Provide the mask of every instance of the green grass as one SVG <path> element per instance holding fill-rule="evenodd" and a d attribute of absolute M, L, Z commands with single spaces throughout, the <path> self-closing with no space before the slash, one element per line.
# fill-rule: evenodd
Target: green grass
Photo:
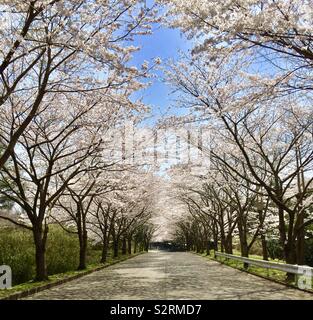
<path fill-rule="evenodd" d="M 0 300 L 13 294 L 25 291 L 45 285 L 55 283 L 61 280 L 67 279 L 77 275 L 85 273 L 87 271 L 91 271 L 104 266 L 108 266 L 125 260 L 129 258 L 138 255 L 144 252 L 139 252 L 139 253 L 128 255 L 124 255 L 114 259 L 112 256 L 109 256 L 105 264 L 97 263 L 93 263 L 89 264 L 85 270 L 74 271 L 70 271 L 63 273 L 51 275 L 47 281 L 38 282 L 30 281 L 20 284 L 16 285 L 9 289 L 0 289 Z"/>
<path fill-rule="evenodd" d="M 249 254 L 249 258 L 263 260 L 263 257 L 259 255 L 257 255 Z M 274 259 L 269 258 L 269 261 L 274 262 L 281 263 L 285 263 L 285 261 L 284 260 Z M 233 250 L 233 255 L 236 255 L 241 256 L 241 252 L 238 250 Z"/>
<path fill-rule="evenodd" d="M 249 266 L 248 269 L 245 269 L 242 262 L 224 258 L 220 257 L 217 259 L 214 258 L 214 253 L 215 252 L 211 251 L 209 256 L 205 254 L 199 254 L 206 258 L 217 261 L 226 265 L 242 271 L 248 272 L 252 274 L 264 277 L 268 279 L 281 282 L 287 284 L 286 279 L 286 273 L 278 270 L 268 269 L 256 266 Z M 257 255 L 249 255 L 249 258 L 262 260 L 262 257 Z M 285 263 L 283 260 L 273 259 L 268 260 L 272 262 Z M 240 251 L 234 250 L 232 255 L 236 255 L 240 256 Z M 288 282 L 288 284 L 294 286 L 296 289 L 297 287 L 295 282 Z M 311 290 L 313 291 L 313 282 Z"/>

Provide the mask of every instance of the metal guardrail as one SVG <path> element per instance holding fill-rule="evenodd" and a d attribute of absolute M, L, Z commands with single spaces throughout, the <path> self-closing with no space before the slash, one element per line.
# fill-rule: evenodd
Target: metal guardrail
<path fill-rule="evenodd" d="M 249 258 L 238 256 L 237 256 L 230 254 L 229 254 L 217 252 L 214 253 L 215 257 L 223 257 L 225 258 L 234 260 L 251 265 L 262 267 L 268 269 L 273 269 L 282 271 L 288 273 L 294 274 L 300 276 L 307 276 L 312 277 L 313 273 L 313 268 L 308 266 L 300 265 L 294 265 L 281 263 L 271 262 L 268 261 Z"/>

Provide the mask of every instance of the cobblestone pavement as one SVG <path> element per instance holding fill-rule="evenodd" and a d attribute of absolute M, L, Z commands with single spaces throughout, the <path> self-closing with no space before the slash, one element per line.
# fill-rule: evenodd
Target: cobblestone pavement
<path fill-rule="evenodd" d="M 130 299 L 203 299 L 307 299 L 313 299 L 313 294 L 307 293 L 281 285 L 272 282 L 234 269 L 189 253 L 153 251 L 136 257 L 67 283 L 38 293 L 27 298 L 32 299 L 66 300 L 75 299 L 98 299 L 105 300 L 113 299 L 117 300 Z"/>

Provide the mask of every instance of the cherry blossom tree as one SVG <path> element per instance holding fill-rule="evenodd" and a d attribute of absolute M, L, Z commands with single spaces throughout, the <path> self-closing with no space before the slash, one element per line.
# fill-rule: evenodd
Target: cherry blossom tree
<path fill-rule="evenodd" d="M 48 232 L 49 217 L 56 202 L 77 175 L 97 169 L 104 165 L 99 157 L 101 142 L 97 134 L 96 125 L 92 128 L 84 125 L 87 120 L 86 116 L 91 109 L 95 107 L 95 103 L 69 100 L 64 99 L 62 103 L 75 103 L 74 111 L 67 106 L 67 113 L 53 107 L 53 104 L 43 110 L 34 118 L 27 131 L 23 131 L 15 152 L 11 156 L 13 167 L 4 166 L 1 171 L 1 175 L 8 181 L 7 188 L 0 192 L 8 197 L 22 209 L 26 216 L 22 221 L 18 222 L 12 219 L 12 222 L 33 232 L 36 251 L 36 279 L 41 280 L 46 278 L 45 251 Z M 94 161 L 88 161 L 91 157 Z M 58 106 L 62 102 L 58 101 Z"/>
<path fill-rule="evenodd" d="M 6 189 L 1 191 L 3 195 L 7 196 L 22 208 L 27 217 L 26 221 L 20 223 L 13 220 L 16 224 L 31 230 L 34 235 L 36 250 L 37 279 L 43 279 L 47 278 L 45 263 L 45 250 L 48 233 L 49 216 L 59 198 L 65 194 L 72 195 L 81 209 L 84 199 L 90 199 L 90 194 L 96 182 L 97 171 L 105 168 L 117 159 L 108 159 L 103 156 L 104 146 L 109 147 L 109 139 L 105 137 L 109 129 L 116 124 L 121 114 L 120 109 L 127 115 L 136 105 L 136 110 L 140 109 L 141 105 L 130 102 L 125 94 L 119 94 L 115 91 L 104 94 L 96 92 L 80 94 L 76 96 L 64 94 L 62 100 L 53 100 L 38 113 L 21 137 L 17 145 L 15 152 L 11 155 L 13 166 L 4 166 L 1 173 L 4 178 L 11 182 Z M 83 262 L 85 249 L 85 228 L 81 228 L 79 233 L 81 241 L 81 256 Z M 81 189 L 83 194 L 79 194 L 76 188 L 79 178 L 84 180 L 86 176 L 90 178 Z M 83 226 L 85 210 L 80 210 L 78 225 Z M 118 98 L 119 104 L 115 103 Z"/>
<path fill-rule="evenodd" d="M 131 54 L 139 49 L 131 45 L 134 36 L 150 33 L 151 23 L 156 20 L 156 5 L 147 6 L 145 1 L 95 1 L 85 0 L 79 1 L 63 0 L 35 1 L 2 1 L 0 7 L 1 32 L 0 67 L 0 93 L 1 117 L 0 142 L 3 147 L 0 157 L 1 176 L 11 182 L 1 192 L 21 207 L 25 216 L 22 220 L 12 222 L 33 231 L 36 250 L 36 280 L 47 279 L 45 263 L 45 250 L 48 233 L 49 216 L 60 196 L 71 190 L 74 196 L 74 187 L 79 178 L 106 166 L 101 154 L 106 140 L 105 133 L 110 126 L 115 126 L 123 108 L 123 117 L 132 116 L 134 112 L 146 112 L 147 108 L 142 103 L 131 101 L 130 97 L 133 92 L 144 87 L 140 80 L 147 75 L 149 69 L 144 66 L 140 71 L 130 65 Z M 13 159 L 13 169 L 6 164 L 9 158 Z"/>
<path fill-rule="evenodd" d="M 223 59 L 210 63 L 203 54 L 202 59 L 193 59 L 193 63 L 189 65 L 181 63 L 173 67 L 168 78 L 181 93 L 180 100 L 181 105 L 190 109 L 188 120 L 207 121 L 224 139 L 221 144 L 211 146 L 211 154 L 236 175 L 250 184 L 259 188 L 255 192 L 261 196 L 268 197 L 278 207 L 279 226 L 281 243 L 284 248 L 286 261 L 290 263 L 302 263 L 303 259 L 303 228 L 312 223 L 311 218 L 307 216 L 312 182 L 310 174 L 312 167 L 312 111 L 307 104 L 311 101 L 309 96 L 304 100 L 296 94 L 285 97 L 274 91 L 265 92 L 262 88 L 258 91 L 259 81 L 255 85 L 250 81 L 238 82 L 238 74 L 234 73 L 234 67 L 228 59 L 229 65 L 223 65 Z M 227 147 L 227 152 L 222 151 L 224 143 Z M 235 66 L 241 68 L 235 60 Z M 302 203 L 307 202 L 307 207 Z"/>
<path fill-rule="evenodd" d="M 84 0 L 80 1 L 72 0 L 35 0 L 19 1 L 1 1 L 0 8 L 1 35 L 0 52 L 0 94 L 1 120 L 5 117 L 7 124 L 0 129 L 0 141 L 3 148 L 0 158 L 0 167 L 2 167 L 12 153 L 19 138 L 38 113 L 42 107 L 66 93 L 67 95 L 88 92 L 105 91 L 109 88 L 118 86 L 121 90 L 133 78 L 133 89 L 142 87 L 137 80 L 140 73 L 137 69 L 127 65 L 133 52 L 138 49 L 131 45 L 134 36 L 150 33 L 150 22 L 155 21 L 155 6 L 148 7 L 145 1 L 120 1 Z"/>
<path fill-rule="evenodd" d="M 100 176 L 103 170 L 105 170 L 109 165 L 101 167 L 101 170 L 93 171 L 88 171 L 84 173 L 79 177 L 76 178 L 76 182 L 66 186 L 66 189 L 58 200 L 56 207 L 57 210 L 63 210 L 66 216 L 61 218 L 57 216 L 64 216 L 57 213 L 55 220 L 68 232 L 77 234 L 80 248 L 78 271 L 79 270 L 87 269 L 86 259 L 88 242 L 88 226 L 89 214 L 92 204 L 96 197 L 102 197 L 107 193 L 113 190 L 114 186 L 110 185 L 109 181 L 103 182 Z M 101 205 L 98 209 L 102 209 Z"/>
<path fill-rule="evenodd" d="M 132 253 L 132 243 L 136 233 L 150 223 L 152 212 L 151 198 L 153 187 L 153 175 L 140 171 L 134 172 L 134 168 L 130 171 L 124 168 L 124 171 L 119 171 L 118 175 L 113 171 L 110 173 L 116 176 L 113 180 L 108 177 L 107 180 L 112 186 L 112 181 L 115 181 L 115 186 L 113 190 L 105 195 L 99 195 L 94 200 L 94 204 L 91 208 L 88 222 L 90 226 L 91 234 L 95 234 L 101 241 L 103 250 L 101 262 L 104 263 L 107 257 L 110 239 L 112 239 L 113 249 L 113 256 L 116 257 L 119 255 L 119 249 L 122 248 L 122 254 Z"/>
<path fill-rule="evenodd" d="M 312 85 L 312 62 L 313 58 L 312 29 L 312 6 L 310 0 L 267 1 L 263 0 L 248 1 L 244 0 L 236 1 L 170 1 L 164 0 L 168 8 L 168 23 L 175 27 L 179 27 L 189 38 L 194 40 L 194 54 L 204 53 L 212 60 L 225 54 L 231 53 L 233 57 L 245 55 L 255 62 L 254 68 L 248 69 L 248 74 L 253 74 L 256 79 L 266 74 L 268 79 L 272 79 L 272 86 L 282 86 L 282 91 L 311 91 Z"/>

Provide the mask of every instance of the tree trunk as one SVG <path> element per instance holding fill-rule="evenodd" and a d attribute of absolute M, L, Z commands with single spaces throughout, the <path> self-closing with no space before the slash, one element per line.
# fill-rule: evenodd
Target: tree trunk
<path fill-rule="evenodd" d="M 296 250 L 295 246 L 292 242 L 291 239 L 289 239 L 284 247 L 284 251 L 286 263 L 289 264 L 296 264 Z M 290 282 L 294 282 L 295 280 L 295 275 L 290 273 L 287 273 L 286 278 L 287 281 Z"/>
<path fill-rule="evenodd" d="M 203 254 L 204 252 L 204 244 L 203 240 L 201 240 L 199 241 L 200 253 Z"/>
<path fill-rule="evenodd" d="M 134 246 L 134 253 L 137 253 L 138 244 L 137 241 L 135 241 Z"/>
<path fill-rule="evenodd" d="M 210 241 L 207 241 L 206 246 L 206 255 L 210 256 Z"/>
<path fill-rule="evenodd" d="M 86 265 L 87 247 L 87 233 L 84 231 L 82 235 L 79 235 L 79 242 L 80 246 L 79 257 L 79 263 L 78 270 L 82 270 L 86 269 Z"/>
<path fill-rule="evenodd" d="M 130 256 L 132 252 L 132 237 L 129 237 L 127 240 L 127 251 Z"/>
<path fill-rule="evenodd" d="M 34 229 L 33 234 L 35 245 L 36 270 L 36 271 L 35 281 L 44 281 L 48 279 L 46 264 L 45 254 L 46 252 L 46 239 L 48 230 L 46 229 L 43 233 L 41 227 L 37 227 L 35 228 Z"/>
<path fill-rule="evenodd" d="M 296 254 L 297 264 L 300 265 L 304 265 L 305 261 L 305 250 L 304 252 L 305 241 L 304 228 L 302 227 L 297 230 L 296 249 Z M 298 222 L 301 226 L 304 222 L 304 220 L 303 213 L 300 213 L 299 220 Z"/>
<path fill-rule="evenodd" d="M 279 206 L 278 208 L 279 224 L 280 242 L 283 249 L 284 255 L 285 260 L 287 264 L 295 264 L 296 262 L 296 252 L 292 237 L 291 230 L 290 228 L 293 228 L 293 221 L 292 217 L 289 218 L 288 233 L 288 238 L 287 240 L 286 233 L 286 225 L 284 215 L 284 210 L 283 208 Z M 288 273 L 287 272 L 286 280 L 289 282 L 293 282 L 295 278 L 294 274 Z M 282 198 L 281 201 L 283 201 Z"/>
<path fill-rule="evenodd" d="M 118 250 L 119 252 L 119 240 L 120 239 L 117 238 L 113 239 L 113 257 L 116 258 L 117 258 L 119 254 Z"/>
<path fill-rule="evenodd" d="M 266 261 L 268 260 L 268 255 L 267 244 L 265 235 L 261 235 L 262 250 L 263 260 L 267 260 Z"/>
<path fill-rule="evenodd" d="M 242 257 L 248 257 L 249 253 L 246 230 L 245 225 L 245 221 L 242 220 L 244 219 L 243 216 L 244 215 L 241 211 L 240 216 L 240 217 L 238 220 L 238 228 L 240 244 L 241 254 Z"/>
<path fill-rule="evenodd" d="M 301 202 L 299 202 L 299 206 L 297 210 L 297 219 L 295 227 L 296 243 L 296 252 L 297 264 L 300 265 L 304 265 L 305 261 L 305 230 L 303 226 L 305 215 L 305 213 L 303 209 L 303 203 L 301 197 L 302 194 L 303 196 L 303 191 L 305 188 L 305 181 L 304 172 L 302 166 L 301 168 L 302 164 L 301 154 L 299 148 L 297 147 L 296 151 L 297 167 L 301 170 L 299 170 L 297 175 L 298 189 L 298 195 L 297 200 Z"/>
<path fill-rule="evenodd" d="M 79 242 L 79 263 L 78 270 L 82 270 L 86 269 L 86 261 L 87 241 L 87 233 L 86 228 L 83 211 L 82 205 L 79 203 L 77 203 L 76 223 L 77 227 L 77 231 Z"/>
<path fill-rule="evenodd" d="M 101 260 L 100 262 L 104 264 L 105 262 L 106 264 L 108 252 L 108 243 L 107 239 L 104 239 L 103 243 L 102 252 Z"/>
<path fill-rule="evenodd" d="M 151 242 L 147 239 L 145 239 L 144 244 L 144 249 L 147 253 L 149 250 L 149 244 Z"/>
<path fill-rule="evenodd" d="M 241 256 L 244 257 L 248 257 L 249 255 L 248 247 L 247 242 L 246 244 L 245 242 L 241 248 Z M 249 265 L 248 263 L 244 263 L 243 265 L 244 269 L 248 269 Z"/>
<path fill-rule="evenodd" d="M 102 250 L 101 263 L 106 263 L 108 254 L 109 244 L 110 234 L 110 230 L 108 230 L 108 226 L 107 221 L 106 219 L 105 225 L 103 231 L 103 239 L 102 246 L 103 244 Z"/>
<path fill-rule="evenodd" d="M 228 251 L 227 247 L 225 234 L 223 229 L 221 227 L 220 231 L 221 229 L 221 252 L 224 252 L 224 250 L 227 254 L 228 252 L 226 251 Z"/>
<path fill-rule="evenodd" d="M 247 240 L 246 234 L 244 229 L 242 228 L 237 228 L 239 229 L 240 237 L 239 235 L 240 240 L 241 254 L 242 257 L 247 257 L 248 259 L 249 254 L 249 250 Z M 244 269 L 248 269 L 249 265 L 246 263 L 243 264 L 244 268 Z M 239 227 L 239 222 L 238 225 Z"/>
<path fill-rule="evenodd" d="M 214 249 L 216 251 L 218 251 L 218 229 L 216 225 L 216 223 L 213 228 L 213 233 Z"/>
<path fill-rule="evenodd" d="M 248 257 L 249 255 L 249 251 L 248 244 L 245 238 L 240 244 L 241 248 L 241 256 L 244 257 Z"/>
<path fill-rule="evenodd" d="M 191 249 L 191 244 L 188 233 L 186 230 L 184 233 L 186 247 L 186 251 L 190 251 Z"/>
<path fill-rule="evenodd" d="M 125 237 L 123 237 L 122 244 L 122 255 L 126 255 L 127 251 L 127 242 Z"/>
<path fill-rule="evenodd" d="M 232 254 L 233 253 L 232 246 L 232 235 L 230 234 L 228 234 L 225 240 L 225 252 L 229 254 Z"/>

